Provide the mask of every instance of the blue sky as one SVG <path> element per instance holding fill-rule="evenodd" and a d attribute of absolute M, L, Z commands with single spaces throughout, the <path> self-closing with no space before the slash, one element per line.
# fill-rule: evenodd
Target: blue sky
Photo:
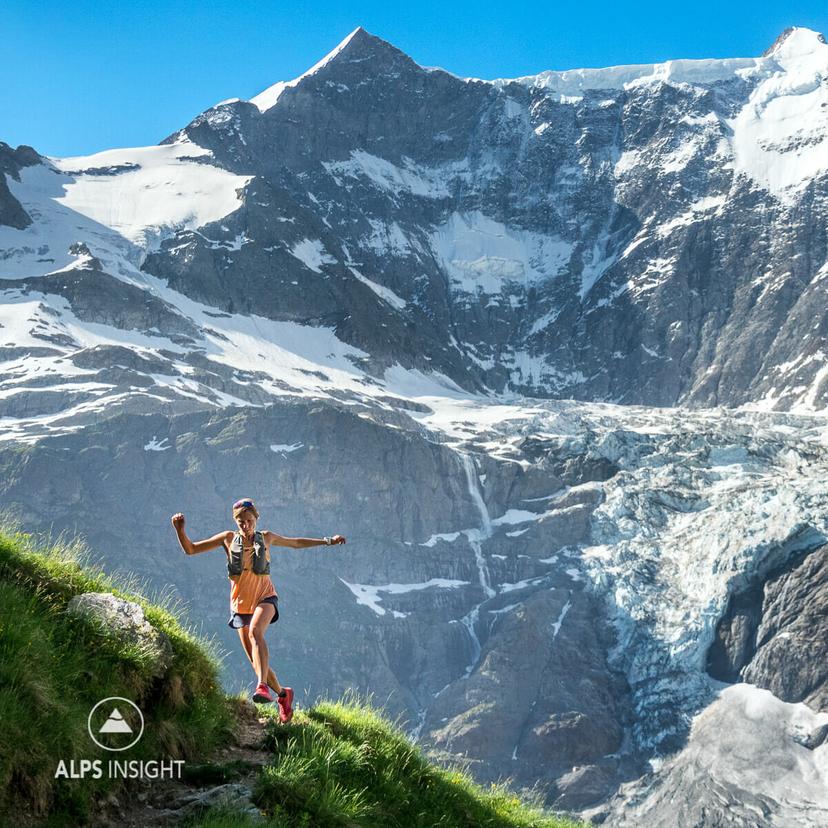
<path fill-rule="evenodd" d="M 358 25 L 398 46 L 420 64 L 441 66 L 459 75 L 489 78 L 533 74 L 543 70 L 653 62 L 667 59 L 758 55 L 790 24 L 828 32 L 828 4 L 823 0 L 788 0 L 784 2 L 625 2 L 446 2 L 389 3 L 323 0 L 313 3 L 249 2 L 218 0 L 125 3 L 52 0 L 5 0 L 0 5 L 0 79 L 0 142 L 31 145 L 43 154 L 59 156 L 86 154 L 108 148 L 156 144 L 209 106 L 228 97 L 249 98 L 276 81 L 296 77 L 321 58 Z"/>

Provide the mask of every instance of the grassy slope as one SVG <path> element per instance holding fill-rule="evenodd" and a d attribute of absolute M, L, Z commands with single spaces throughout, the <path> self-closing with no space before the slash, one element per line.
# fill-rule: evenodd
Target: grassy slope
<path fill-rule="evenodd" d="M 190 758 L 208 752 L 229 738 L 233 728 L 232 705 L 219 686 L 217 657 L 179 623 L 173 610 L 153 604 L 112 581 L 105 574 L 82 567 L 76 560 L 79 549 L 56 544 L 35 549 L 30 535 L 0 533 L 0 817 L 53 814 L 50 824 L 76 825 L 85 819 L 95 797 L 112 791 L 122 783 L 108 780 L 54 780 L 58 759 L 107 759 L 111 755 L 97 748 L 88 736 L 87 717 L 92 706 L 103 697 L 122 695 L 136 701 L 147 719 L 144 737 L 129 753 L 129 758 Z M 172 664 L 163 679 L 154 679 L 147 653 L 136 647 L 125 647 L 98 626 L 62 612 L 74 594 L 107 591 L 142 604 L 147 620 L 169 637 L 175 653 Z"/>
<path fill-rule="evenodd" d="M 324 702 L 301 714 L 288 726 L 273 724 L 267 731 L 267 743 L 277 759 L 261 773 L 256 792 L 257 802 L 275 817 L 278 825 L 356 825 L 380 828 L 429 828 L 441 826 L 540 828 L 561 828 L 575 824 L 527 806 L 505 788 L 482 789 L 464 772 L 437 767 L 425 758 L 419 748 L 377 710 L 355 698 L 334 702 Z"/>
<path fill-rule="evenodd" d="M 57 759 L 108 758 L 89 739 L 85 723 L 91 706 L 105 696 L 123 695 L 136 701 L 147 719 L 144 737 L 129 753 L 129 759 L 169 757 L 202 760 L 232 737 L 238 700 L 220 691 L 216 655 L 179 623 L 175 610 L 151 603 L 137 593 L 76 562 L 77 550 L 58 543 L 36 546 L 30 535 L 0 533 L 0 823 L 26 824 L 21 814 L 36 815 L 36 823 L 55 826 L 83 824 L 97 800 L 124 783 L 107 780 L 54 780 Z M 261 707 L 271 719 L 265 740 L 275 759 L 259 776 L 253 796 L 273 826 L 469 826 L 561 828 L 574 824 L 527 807 L 505 789 L 482 790 L 465 774 L 431 765 L 405 735 L 364 702 L 354 699 L 325 703 L 297 715 L 289 726 L 279 725 L 273 708 Z M 146 652 L 118 643 L 101 628 L 62 613 L 73 594 L 107 591 L 142 604 L 147 619 L 170 638 L 176 656 L 165 677 L 153 679 Z M 189 824 L 206 828 L 252 825 L 247 818 L 219 808 Z"/>

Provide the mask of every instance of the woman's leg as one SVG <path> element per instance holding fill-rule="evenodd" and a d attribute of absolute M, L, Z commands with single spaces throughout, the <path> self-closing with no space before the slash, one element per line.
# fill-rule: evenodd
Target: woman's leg
<path fill-rule="evenodd" d="M 253 661 L 252 647 L 252 643 L 248 627 L 243 627 L 238 629 L 239 636 L 243 647 L 248 658 L 255 671 L 255 665 Z M 268 669 L 268 677 L 267 684 L 278 694 L 282 689 L 272 668 Z"/>
<path fill-rule="evenodd" d="M 265 632 L 276 611 L 275 607 L 268 603 L 258 604 L 251 619 L 249 636 L 252 645 L 251 650 L 253 666 L 261 683 L 267 683 L 269 668 L 269 656 L 267 644 L 265 638 Z"/>

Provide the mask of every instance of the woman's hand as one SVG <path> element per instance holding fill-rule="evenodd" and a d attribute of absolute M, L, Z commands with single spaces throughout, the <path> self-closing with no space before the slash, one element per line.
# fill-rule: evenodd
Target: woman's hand
<path fill-rule="evenodd" d="M 172 524 L 176 531 L 183 529 L 185 522 L 185 517 L 183 513 L 176 513 L 171 519 Z"/>
<path fill-rule="evenodd" d="M 331 545 L 342 544 L 346 543 L 346 538 L 341 535 L 335 535 L 331 537 Z"/>

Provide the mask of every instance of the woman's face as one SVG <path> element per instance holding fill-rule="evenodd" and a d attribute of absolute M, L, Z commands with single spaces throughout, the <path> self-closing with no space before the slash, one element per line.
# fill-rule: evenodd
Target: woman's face
<path fill-rule="evenodd" d="M 244 511 L 234 518 L 235 521 L 240 530 L 245 536 L 249 536 L 254 533 L 256 525 L 256 518 L 250 511 Z"/>

